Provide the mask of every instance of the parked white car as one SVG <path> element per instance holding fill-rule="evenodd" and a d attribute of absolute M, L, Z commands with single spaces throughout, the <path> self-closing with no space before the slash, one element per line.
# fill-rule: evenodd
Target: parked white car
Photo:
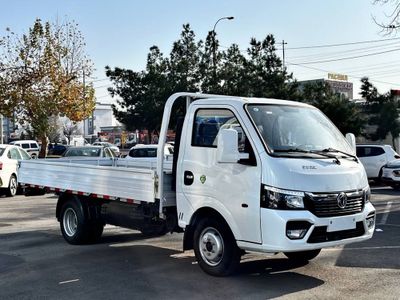
<path fill-rule="evenodd" d="M 35 140 L 19 140 L 11 142 L 10 141 L 10 145 L 14 145 L 22 148 L 23 149 L 34 159 L 39 157 L 39 154 L 40 148 L 38 144 Z"/>
<path fill-rule="evenodd" d="M 395 160 L 388 162 L 382 169 L 382 176 L 381 178 L 382 182 L 392 187 L 393 189 L 400 190 L 400 160 Z"/>
<path fill-rule="evenodd" d="M 115 156 L 119 157 L 120 156 L 120 152 L 119 148 L 115 145 L 108 142 L 95 142 L 91 145 L 96 146 L 102 146 L 110 148 L 113 152 L 114 152 Z"/>
<path fill-rule="evenodd" d="M 6 195 L 12 197 L 16 195 L 18 186 L 18 160 L 26 160 L 32 158 L 26 151 L 19 147 L 11 145 L 0 144 L 0 189 L 6 192 Z"/>
<path fill-rule="evenodd" d="M 131 148 L 128 154 L 125 159 L 136 164 L 137 167 L 150 167 L 151 169 L 155 169 L 157 164 L 157 154 L 158 144 L 138 144 Z M 164 171 L 172 171 L 172 167 L 174 148 L 171 144 L 166 144 L 164 148 Z"/>
<path fill-rule="evenodd" d="M 400 158 L 400 155 L 396 153 L 390 145 L 360 144 L 356 146 L 357 156 L 362 163 L 369 179 L 379 179 L 382 177 L 383 167 L 389 162 Z"/>
<path fill-rule="evenodd" d="M 141 144 L 137 144 L 129 150 L 129 152 L 126 158 L 129 159 L 135 159 L 152 158 L 156 161 L 158 144 L 147 144 L 149 145 Z M 174 151 L 174 147 L 170 144 L 166 144 L 164 148 L 164 157 L 167 161 L 173 155 Z"/>

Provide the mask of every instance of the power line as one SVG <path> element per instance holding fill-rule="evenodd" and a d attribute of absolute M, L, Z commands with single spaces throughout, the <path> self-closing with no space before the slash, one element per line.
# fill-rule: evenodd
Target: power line
<path fill-rule="evenodd" d="M 333 58 L 340 55 L 345 54 L 352 52 L 353 53 L 357 52 L 361 52 L 360 54 L 369 52 L 365 50 L 370 50 L 378 48 L 382 50 L 386 50 L 391 46 L 399 46 L 399 42 L 394 42 L 396 43 L 391 43 L 383 45 L 378 45 L 353 49 L 348 49 L 339 51 L 329 52 L 323 53 L 311 54 L 296 56 L 291 57 L 291 60 L 296 59 L 294 60 L 308 58 L 310 57 L 317 58 L 322 58 L 326 56 L 334 56 L 331 58 Z"/>
<path fill-rule="evenodd" d="M 290 65 L 294 65 L 300 67 L 309 69 L 314 70 L 321 72 L 328 73 L 333 73 L 335 72 L 323 69 L 307 66 L 305 66 L 301 64 L 294 63 L 290 63 Z M 374 82 L 386 84 L 394 86 L 400 86 L 400 84 L 397 84 L 389 82 L 372 79 L 369 79 L 369 81 Z M 357 79 L 362 79 L 364 76 L 361 77 L 352 75 L 348 75 L 349 77 Z"/>
<path fill-rule="evenodd" d="M 345 43 L 332 44 L 318 45 L 307 46 L 295 47 L 289 47 L 284 49 L 289 50 L 297 50 L 302 49 L 319 48 L 334 47 L 351 45 L 362 44 L 371 43 L 375 43 L 387 41 L 396 40 L 400 40 L 400 38 L 387 38 L 389 39 L 371 40 L 361 41 Z"/>
<path fill-rule="evenodd" d="M 88 81 L 88 83 L 92 83 L 97 82 L 109 80 L 109 78 L 100 78 L 102 79 L 97 79 Z"/>
<path fill-rule="evenodd" d="M 365 57 L 373 56 L 387 53 L 392 52 L 399 51 L 400 49 L 400 48 L 395 48 L 397 49 L 392 49 L 390 50 L 372 53 L 367 54 L 363 55 L 352 56 L 350 57 L 346 57 L 335 59 L 320 60 L 318 61 L 304 62 L 298 63 L 302 65 L 309 64 L 315 64 L 331 62 L 347 60 Z"/>

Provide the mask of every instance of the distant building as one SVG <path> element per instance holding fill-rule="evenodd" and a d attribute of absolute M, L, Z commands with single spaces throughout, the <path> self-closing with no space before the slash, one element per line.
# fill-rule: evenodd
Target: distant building
<path fill-rule="evenodd" d="M 328 74 L 328 79 L 323 79 L 325 78 L 319 79 L 310 80 L 302 81 L 298 81 L 300 90 L 303 90 L 304 86 L 305 85 L 309 84 L 326 83 L 328 84 L 334 93 L 341 95 L 341 96 L 350 100 L 353 99 L 353 83 L 347 81 L 347 77 L 346 75 L 336 74 Z"/>
<path fill-rule="evenodd" d="M 97 102 L 96 107 L 93 113 L 93 118 L 92 123 L 93 133 L 91 133 L 97 135 L 97 133 L 102 131 L 102 127 L 120 127 L 121 125 L 116 119 L 113 113 L 112 109 L 111 104 L 101 103 Z M 90 130 L 90 125 L 89 128 Z"/>
<path fill-rule="evenodd" d="M 397 90 L 391 89 L 390 92 L 392 96 L 393 96 L 395 100 L 399 101 L 400 99 L 400 90 Z"/>
<path fill-rule="evenodd" d="M 8 143 L 9 142 L 13 139 L 15 139 L 15 124 L 13 120 L 9 118 L 3 117 L 4 118 L 0 118 L 1 119 L 2 119 L 3 140 L 4 143 Z"/>

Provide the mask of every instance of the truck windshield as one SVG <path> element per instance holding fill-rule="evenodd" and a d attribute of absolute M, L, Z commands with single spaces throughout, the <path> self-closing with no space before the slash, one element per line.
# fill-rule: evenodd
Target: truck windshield
<path fill-rule="evenodd" d="M 340 132 L 326 116 L 316 108 L 308 107 L 285 105 L 253 104 L 248 104 L 247 109 L 260 135 L 271 152 L 277 155 L 288 154 L 291 156 L 315 155 L 319 151 L 352 153 L 352 150 L 347 141 Z"/>

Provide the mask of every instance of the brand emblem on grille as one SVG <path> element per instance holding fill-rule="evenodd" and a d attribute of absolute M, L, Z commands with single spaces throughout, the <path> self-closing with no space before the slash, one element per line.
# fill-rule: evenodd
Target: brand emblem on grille
<path fill-rule="evenodd" d="M 346 207 L 347 201 L 347 197 L 346 193 L 342 192 L 340 193 L 339 193 L 336 199 L 337 199 L 337 203 L 339 208 L 343 208 L 342 209 Z"/>

